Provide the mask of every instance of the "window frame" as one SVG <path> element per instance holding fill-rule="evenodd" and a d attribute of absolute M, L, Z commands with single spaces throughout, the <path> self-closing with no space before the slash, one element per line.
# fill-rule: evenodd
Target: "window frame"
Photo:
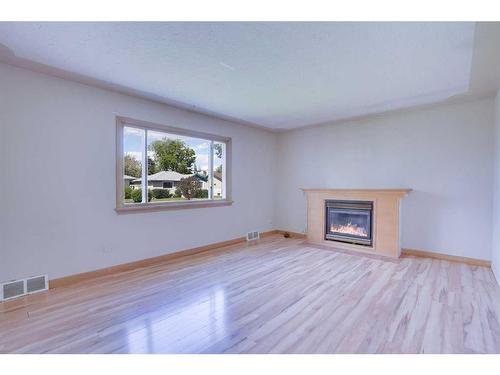
<path fill-rule="evenodd" d="M 228 137 L 154 123 L 121 116 L 116 116 L 116 205 L 115 210 L 119 213 L 125 213 L 151 211 L 172 210 L 190 208 L 196 208 L 226 206 L 232 204 L 231 185 L 232 138 Z M 148 202 L 136 203 L 128 205 L 124 204 L 124 185 L 123 176 L 124 172 L 123 149 L 123 131 L 125 127 L 131 127 L 141 129 L 163 132 L 170 134 L 201 139 L 213 142 L 220 142 L 225 144 L 225 191 L 226 195 L 224 199 L 214 199 L 213 192 L 213 183 L 211 184 L 208 199 L 187 201 L 178 201 L 154 203 Z M 209 179 L 213 181 L 213 159 L 214 151 L 212 146 L 210 150 L 209 167 Z M 144 177 L 147 173 L 147 163 L 144 164 L 145 155 L 143 156 L 142 167 L 143 173 L 142 184 L 146 184 Z"/>

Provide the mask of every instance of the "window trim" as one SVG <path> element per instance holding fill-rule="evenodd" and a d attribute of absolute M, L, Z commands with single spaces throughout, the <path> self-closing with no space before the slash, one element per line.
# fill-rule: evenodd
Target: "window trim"
<path fill-rule="evenodd" d="M 228 137 L 164 125 L 121 116 L 116 116 L 116 201 L 115 212 L 122 213 L 156 211 L 195 208 L 226 206 L 233 204 L 231 191 L 232 159 L 232 139 Z M 225 143 L 225 177 L 226 197 L 223 199 L 210 199 L 186 201 L 179 201 L 155 203 L 149 203 L 145 202 L 128 205 L 124 205 L 124 191 L 123 172 L 124 168 L 123 155 L 123 130 L 125 126 L 164 132 L 177 135 L 189 137 L 199 138 L 213 142 L 220 142 Z M 213 170 L 210 170 L 209 176 L 213 176 Z M 147 168 L 142 168 L 145 175 Z M 212 165 L 212 157 L 209 164 Z M 145 180 L 143 177 L 143 184 Z"/>

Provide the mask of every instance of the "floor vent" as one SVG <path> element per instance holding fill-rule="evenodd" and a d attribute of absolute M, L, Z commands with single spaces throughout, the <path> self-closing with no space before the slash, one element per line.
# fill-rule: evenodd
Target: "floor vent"
<path fill-rule="evenodd" d="M 15 280 L 3 283 L 0 283 L 0 301 L 8 300 L 26 295 L 43 291 L 48 290 L 48 279 L 47 275 L 42 275 L 40 276 L 30 277 L 25 279 Z"/>
<path fill-rule="evenodd" d="M 260 237 L 260 235 L 258 231 L 253 231 L 255 232 L 248 232 L 246 238 L 247 242 L 248 241 L 258 240 Z"/>

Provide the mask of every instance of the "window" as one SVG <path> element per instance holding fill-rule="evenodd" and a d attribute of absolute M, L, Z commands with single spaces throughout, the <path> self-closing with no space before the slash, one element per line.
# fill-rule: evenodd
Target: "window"
<path fill-rule="evenodd" d="M 154 124 L 126 118 L 117 117 L 117 198 L 116 207 L 117 211 L 150 210 L 226 205 L 232 203 L 230 197 L 230 161 L 231 139 L 225 137 Z"/>

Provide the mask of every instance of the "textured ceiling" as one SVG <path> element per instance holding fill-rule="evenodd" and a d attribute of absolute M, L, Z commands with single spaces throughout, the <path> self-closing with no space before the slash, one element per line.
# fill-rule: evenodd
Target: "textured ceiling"
<path fill-rule="evenodd" d="M 0 43 L 16 57 L 132 90 L 168 102 L 274 129 L 286 129 L 378 112 L 441 101 L 469 90 L 474 42 L 475 23 L 343 23 L 337 22 L 315 23 L 176 23 L 0 23 Z"/>

